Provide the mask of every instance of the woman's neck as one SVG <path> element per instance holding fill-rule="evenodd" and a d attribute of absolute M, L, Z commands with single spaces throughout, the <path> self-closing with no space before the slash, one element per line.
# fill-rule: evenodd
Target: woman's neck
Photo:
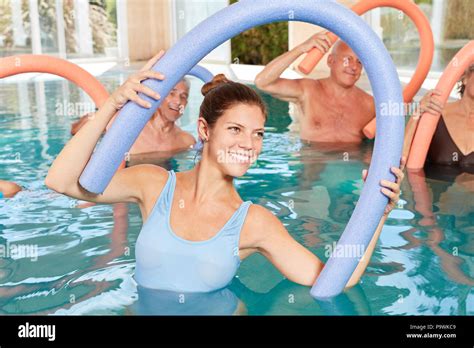
<path fill-rule="evenodd" d="M 231 197 L 237 194 L 237 193 L 233 184 L 233 177 L 225 175 L 214 165 L 204 158 L 191 170 L 192 176 L 192 182 L 193 198 L 198 202 L 203 202 L 211 199 L 214 200 L 226 199 L 227 197 Z"/>
<path fill-rule="evenodd" d="M 468 95 L 464 95 L 461 99 L 460 101 L 460 105 L 466 116 L 468 117 L 473 114 L 474 114 L 474 97 Z"/>

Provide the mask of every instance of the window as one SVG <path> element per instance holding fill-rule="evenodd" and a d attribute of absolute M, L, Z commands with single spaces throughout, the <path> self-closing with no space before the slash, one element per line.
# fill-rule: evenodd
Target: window
<path fill-rule="evenodd" d="M 121 0 L 0 0 L 0 11 L 2 15 L 0 19 L 0 46 L 3 57 L 22 53 L 47 54 L 67 58 L 118 57 L 117 40 L 117 4 Z"/>
<path fill-rule="evenodd" d="M 228 6 L 228 0 L 174 0 L 174 9 L 175 39 L 179 39 L 201 22 L 213 14 Z M 207 55 L 203 60 L 209 62 L 226 63 L 230 63 L 230 41 L 226 41 Z"/>
<path fill-rule="evenodd" d="M 415 1 L 430 21 L 433 33 L 435 44 L 435 51 L 431 71 L 436 72 L 442 72 L 445 67 L 457 52 L 470 40 L 474 39 L 474 26 L 472 26 L 472 18 L 474 18 L 474 7 L 471 0 L 415 0 Z M 397 68 L 411 70 L 415 68 L 417 64 L 419 53 L 419 36 L 416 27 L 412 22 L 410 18 L 399 11 L 391 8 L 383 8 L 379 11 L 380 15 L 379 21 L 382 31 L 382 38 L 384 43 L 392 57 Z"/>

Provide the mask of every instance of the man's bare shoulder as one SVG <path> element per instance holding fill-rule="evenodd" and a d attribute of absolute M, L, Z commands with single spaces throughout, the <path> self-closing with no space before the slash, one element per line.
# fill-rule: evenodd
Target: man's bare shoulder
<path fill-rule="evenodd" d="M 356 94 L 357 92 L 357 97 L 362 98 L 367 101 L 373 100 L 373 99 L 372 95 L 361 88 L 356 86 L 355 85 Z"/>
<path fill-rule="evenodd" d="M 177 127 L 177 135 L 183 144 L 185 144 L 185 146 L 191 146 L 195 144 L 196 142 L 196 141 L 193 135 L 190 133 L 181 129 L 182 128 Z"/>
<path fill-rule="evenodd" d="M 300 78 L 302 79 L 298 79 L 298 80 L 303 88 L 312 89 L 317 89 L 322 87 L 321 80 L 322 79 L 306 78 Z"/>
<path fill-rule="evenodd" d="M 320 79 L 308 78 L 307 78 L 298 79 L 303 92 L 302 94 L 303 100 L 305 100 L 305 96 L 313 96 L 317 95 L 322 92 L 323 88 L 322 80 Z"/>
<path fill-rule="evenodd" d="M 374 106 L 374 101 L 373 96 L 362 89 L 356 86 L 355 88 L 357 95 L 357 99 L 358 99 L 364 102 L 364 105 L 369 108 L 373 108 Z"/>

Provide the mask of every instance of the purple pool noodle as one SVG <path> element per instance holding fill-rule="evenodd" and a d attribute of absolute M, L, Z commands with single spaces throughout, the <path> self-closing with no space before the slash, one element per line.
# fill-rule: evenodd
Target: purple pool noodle
<path fill-rule="evenodd" d="M 390 56 L 379 38 L 361 18 L 350 10 L 332 1 L 324 0 L 268 0 L 264 1 L 242 0 L 225 8 L 202 22 L 178 41 L 152 69 L 164 73 L 166 77 L 165 81 L 148 80 L 143 83 L 164 97 L 178 81 L 209 52 L 227 40 L 246 30 L 256 26 L 279 21 L 301 21 L 311 23 L 328 29 L 338 36 L 350 46 L 361 60 L 371 83 L 375 101 L 377 117 L 377 127 L 373 155 L 368 177 L 356 207 L 336 247 L 355 246 L 367 247 L 380 220 L 388 200 L 380 191 L 380 179 L 394 180 L 390 167 L 399 165 L 403 143 L 404 123 L 401 88 L 397 73 Z M 162 100 L 155 101 L 144 95 L 139 95 L 154 106 L 148 110 L 129 101 L 122 109 L 116 120 L 104 137 L 80 178 L 81 185 L 87 190 L 94 193 L 102 193 L 109 183 L 124 157 Z M 311 291 L 311 295 L 317 298 L 327 298 L 337 295 L 343 290 L 359 261 L 358 255 L 341 257 L 331 256 Z"/>

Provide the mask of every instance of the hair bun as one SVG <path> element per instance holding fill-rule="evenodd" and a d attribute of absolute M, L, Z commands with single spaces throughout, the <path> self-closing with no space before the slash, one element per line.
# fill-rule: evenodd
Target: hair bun
<path fill-rule="evenodd" d="M 231 82 L 232 81 L 228 80 L 224 74 L 219 74 L 215 76 L 214 76 L 212 80 L 209 82 L 205 83 L 201 89 L 201 92 L 203 96 L 205 96 L 212 90 L 216 88 L 221 85 Z"/>

